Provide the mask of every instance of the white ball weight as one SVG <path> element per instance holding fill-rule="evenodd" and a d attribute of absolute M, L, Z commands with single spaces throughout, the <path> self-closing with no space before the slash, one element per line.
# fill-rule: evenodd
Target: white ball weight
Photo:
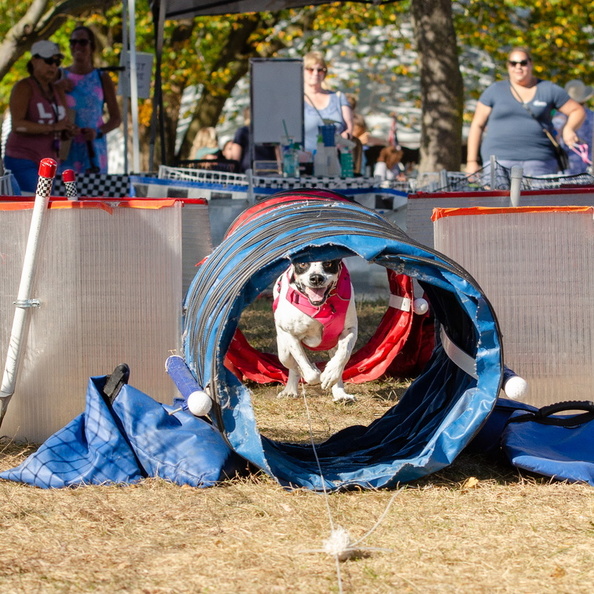
<path fill-rule="evenodd" d="M 206 416 L 210 412 L 212 405 L 211 398 L 203 391 L 195 391 L 188 396 L 187 403 L 189 411 L 194 415 L 198 417 Z"/>
<path fill-rule="evenodd" d="M 426 313 L 428 311 L 429 307 L 428 303 L 425 299 L 421 298 L 418 298 L 414 300 L 413 305 L 413 309 L 414 313 L 418 315 L 422 315 Z"/>
<path fill-rule="evenodd" d="M 506 381 L 503 387 L 503 389 L 507 397 L 513 400 L 518 400 L 523 399 L 527 396 L 529 391 L 529 387 L 528 383 L 524 379 L 519 376 L 515 375 Z"/>

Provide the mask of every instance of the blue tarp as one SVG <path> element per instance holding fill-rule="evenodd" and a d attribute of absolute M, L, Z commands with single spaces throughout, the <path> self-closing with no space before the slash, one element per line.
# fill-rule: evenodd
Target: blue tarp
<path fill-rule="evenodd" d="M 88 382 L 85 411 L 62 429 L 49 438 L 40 448 L 19 466 L 0 474 L 0 478 L 22 482 L 44 488 L 58 488 L 86 484 L 119 483 L 133 483 L 146 476 L 159 477 L 183 485 L 198 487 L 212 486 L 245 465 L 225 443 L 220 433 L 204 420 L 183 411 L 170 415 L 171 408 L 158 403 L 142 392 L 128 385 L 124 385 L 112 406 L 108 405 L 101 393 L 107 377 L 93 377 Z"/>

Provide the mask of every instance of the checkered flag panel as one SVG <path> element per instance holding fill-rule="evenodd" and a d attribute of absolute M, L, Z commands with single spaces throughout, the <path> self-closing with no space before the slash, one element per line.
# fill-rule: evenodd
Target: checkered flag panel
<path fill-rule="evenodd" d="M 128 175 L 120 174 L 97 174 L 87 173 L 85 174 L 77 174 L 76 182 L 78 193 L 81 198 L 123 198 L 131 195 L 130 180 Z M 56 179 L 54 187 L 53 195 L 58 196 L 68 196 L 66 185 L 63 181 L 60 174 Z"/>

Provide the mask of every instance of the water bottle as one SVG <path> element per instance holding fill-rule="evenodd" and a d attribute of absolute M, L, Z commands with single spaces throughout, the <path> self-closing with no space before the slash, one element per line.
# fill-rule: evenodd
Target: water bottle
<path fill-rule="evenodd" d="M 347 147 L 345 147 L 340 149 L 340 178 L 350 178 L 354 176 L 354 165 L 353 152 Z"/>

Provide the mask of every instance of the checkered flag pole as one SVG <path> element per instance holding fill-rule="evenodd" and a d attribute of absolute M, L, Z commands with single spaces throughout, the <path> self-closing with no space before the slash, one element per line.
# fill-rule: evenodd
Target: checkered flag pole
<path fill-rule="evenodd" d="M 62 174 L 62 180 L 64 184 L 67 198 L 70 200 L 78 200 L 79 196 L 76 183 L 75 174 L 72 169 L 66 169 Z"/>
<path fill-rule="evenodd" d="M 4 372 L 0 389 L 0 424 L 1 424 L 14 391 L 19 367 L 26 346 L 26 330 L 29 312 L 32 307 L 38 305 L 38 301 L 32 298 L 31 294 L 39 245 L 53 181 L 56 174 L 57 162 L 49 157 L 41 160 L 39 168 L 39 177 L 29 232 L 25 252 L 17 299 L 14 303 L 16 307 L 7 352 Z"/>

